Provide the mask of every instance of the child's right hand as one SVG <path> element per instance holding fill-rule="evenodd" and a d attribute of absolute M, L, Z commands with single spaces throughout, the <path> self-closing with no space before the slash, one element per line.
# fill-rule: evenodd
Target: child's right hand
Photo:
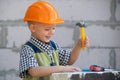
<path fill-rule="evenodd" d="M 61 66 L 62 72 L 77 72 L 81 71 L 81 69 L 77 67 L 71 66 Z"/>

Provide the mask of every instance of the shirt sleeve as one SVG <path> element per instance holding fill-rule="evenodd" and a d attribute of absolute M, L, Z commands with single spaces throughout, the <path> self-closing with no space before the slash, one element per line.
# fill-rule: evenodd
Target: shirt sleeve
<path fill-rule="evenodd" d="M 21 51 L 20 54 L 20 60 L 19 67 L 20 75 L 18 75 L 22 78 L 25 78 L 29 76 L 30 76 L 28 72 L 28 69 L 31 67 L 37 67 L 38 65 L 37 61 L 34 55 L 34 52 L 31 47 L 27 46 L 24 46 Z"/>
<path fill-rule="evenodd" d="M 69 49 L 64 49 L 61 47 L 57 45 L 58 47 L 59 59 L 60 65 L 68 65 L 69 60 L 70 56 L 70 54 L 71 50 Z"/>

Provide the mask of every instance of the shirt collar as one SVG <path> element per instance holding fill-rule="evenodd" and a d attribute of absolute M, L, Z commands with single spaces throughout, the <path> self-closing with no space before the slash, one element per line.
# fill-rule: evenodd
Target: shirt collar
<path fill-rule="evenodd" d="M 44 51 L 48 53 L 50 56 L 52 53 L 53 48 L 49 43 L 45 43 L 39 40 L 32 36 L 31 35 L 30 41 L 34 42 L 33 43 Z"/>

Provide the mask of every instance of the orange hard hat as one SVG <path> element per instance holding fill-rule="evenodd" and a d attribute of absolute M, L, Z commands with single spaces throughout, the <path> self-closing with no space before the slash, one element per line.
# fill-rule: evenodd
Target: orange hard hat
<path fill-rule="evenodd" d="M 57 12 L 55 8 L 49 3 L 44 1 L 39 1 L 34 3 L 29 7 L 28 8 L 26 12 L 24 19 L 25 22 L 28 21 L 38 22 L 48 24 L 57 24 L 62 23 L 65 21 L 63 20 L 59 17 Z"/>

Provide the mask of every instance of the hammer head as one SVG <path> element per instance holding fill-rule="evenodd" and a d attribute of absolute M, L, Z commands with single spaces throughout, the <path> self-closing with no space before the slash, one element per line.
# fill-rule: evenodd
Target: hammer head
<path fill-rule="evenodd" d="M 85 23 L 86 22 L 82 21 L 78 23 L 76 23 L 76 26 L 82 27 L 86 27 L 85 24 Z"/>

